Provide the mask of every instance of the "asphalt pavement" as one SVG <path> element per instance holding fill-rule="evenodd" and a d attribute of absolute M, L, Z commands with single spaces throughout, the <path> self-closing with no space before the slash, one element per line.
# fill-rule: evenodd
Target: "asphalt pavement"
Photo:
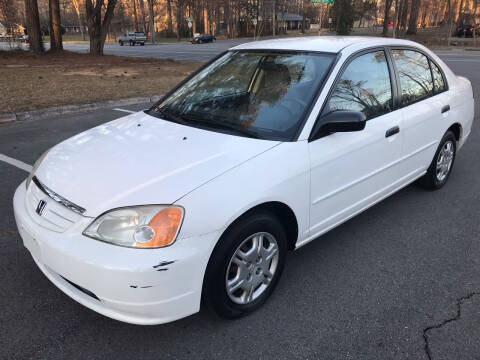
<path fill-rule="evenodd" d="M 46 279 L 23 246 L 15 225 L 11 201 L 15 189 L 28 172 L 0 160 L 0 295 L 0 359 L 167 359 L 171 358 L 228 359 L 478 359 L 480 355 L 480 168 L 479 118 L 478 114 L 471 137 L 458 155 L 452 175 L 444 188 L 435 192 L 425 191 L 413 184 L 297 251 L 289 254 L 284 274 L 273 296 L 260 310 L 249 316 L 235 321 L 222 320 L 205 311 L 169 324 L 145 327 L 126 324 L 104 317 L 82 306 L 65 295 Z M 127 114 L 119 110 L 106 109 L 81 114 L 58 117 L 47 121 L 32 121 L 0 125 L 0 153 L 29 165 L 47 148 L 84 130 Z M 457 74 L 468 77 L 474 85 L 476 94 L 480 93 L 479 52 L 439 52 Z M 143 109 L 143 104 L 122 110 L 133 111 Z M 209 43 L 192 49 L 211 49 Z M 477 100 L 475 113 L 479 114 L 480 104 Z"/>

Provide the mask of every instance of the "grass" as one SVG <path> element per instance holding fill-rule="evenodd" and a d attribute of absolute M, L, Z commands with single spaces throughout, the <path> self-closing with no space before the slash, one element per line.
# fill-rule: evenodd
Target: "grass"
<path fill-rule="evenodd" d="M 143 59 L 127 57 L 109 56 L 97 57 L 69 52 L 65 52 L 61 55 L 47 53 L 45 56 L 38 57 L 24 51 L 2 51 L 0 57 L 0 113 L 16 112 L 69 104 L 79 104 L 132 97 L 149 96 L 165 93 L 202 64 L 198 62 L 185 62 L 166 59 Z"/>

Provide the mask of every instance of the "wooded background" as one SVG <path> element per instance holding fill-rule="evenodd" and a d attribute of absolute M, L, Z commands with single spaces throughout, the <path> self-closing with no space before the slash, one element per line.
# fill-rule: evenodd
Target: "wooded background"
<path fill-rule="evenodd" d="M 476 24 L 478 20 L 478 0 L 336 0 L 331 4 L 321 4 L 303 0 L 0 0 L 0 22 L 3 26 L 5 35 L 14 38 L 26 33 L 29 37 L 30 50 L 38 54 L 44 53 L 42 37 L 49 36 L 52 51 L 62 51 L 62 36 L 77 36 L 78 40 L 90 40 L 90 54 L 102 56 L 104 43 L 108 39 L 116 40 L 117 36 L 128 30 L 142 31 L 146 33 L 150 41 L 154 42 L 160 38 L 188 38 L 193 33 L 209 33 L 230 38 L 246 36 L 280 34 L 292 29 L 304 32 L 314 23 L 316 27 L 329 28 L 339 34 L 349 34 L 353 26 L 374 28 L 381 27 L 384 36 L 402 37 L 417 33 L 417 28 L 444 27 L 449 35 L 461 24 Z M 193 24 L 191 29 L 187 26 L 189 18 Z"/>

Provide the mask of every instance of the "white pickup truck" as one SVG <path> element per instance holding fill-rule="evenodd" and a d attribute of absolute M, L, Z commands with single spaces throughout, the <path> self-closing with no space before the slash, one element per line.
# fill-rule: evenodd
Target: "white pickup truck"
<path fill-rule="evenodd" d="M 136 32 L 130 31 L 128 32 L 127 32 L 123 35 L 118 38 L 119 45 L 122 46 L 127 43 L 131 46 L 133 46 L 137 44 L 144 45 L 147 39 L 147 38 L 144 32 Z"/>

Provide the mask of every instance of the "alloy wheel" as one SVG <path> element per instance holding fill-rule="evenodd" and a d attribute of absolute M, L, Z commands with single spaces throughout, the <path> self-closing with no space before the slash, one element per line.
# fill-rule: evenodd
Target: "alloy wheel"
<path fill-rule="evenodd" d="M 252 302 L 260 296 L 269 286 L 274 276 L 278 266 L 279 256 L 279 250 L 277 242 L 275 238 L 272 234 L 265 232 L 260 232 L 252 235 L 245 239 L 238 247 L 230 260 L 226 274 L 226 290 L 229 297 L 235 303 L 244 305 Z"/>
<path fill-rule="evenodd" d="M 453 142 L 449 140 L 443 146 L 439 153 L 437 158 L 436 169 L 436 174 L 437 180 L 441 182 L 445 180 L 449 173 L 452 165 L 454 156 L 455 150 Z"/>

